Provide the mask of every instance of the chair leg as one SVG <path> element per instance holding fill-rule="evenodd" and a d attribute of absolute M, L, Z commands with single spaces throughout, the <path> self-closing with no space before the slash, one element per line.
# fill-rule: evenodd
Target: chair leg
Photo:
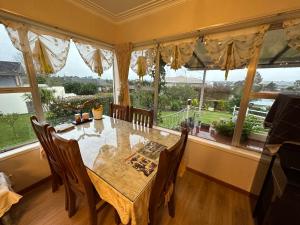
<path fill-rule="evenodd" d="M 68 188 L 68 198 L 67 196 L 68 200 L 68 216 L 71 217 L 75 214 L 76 210 L 76 196 L 73 191 Z"/>
<path fill-rule="evenodd" d="M 169 214 L 172 218 L 175 217 L 175 184 L 174 187 L 173 192 L 168 203 L 168 208 Z"/>
<path fill-rule="evenodd" d="M 60 180 L 59 176 L 55 173 L 52 173 L 52 191 L 53 193 L 57 191 L 60 185 Z"/>
<path fill-rule="evenodd" d="M 153 209 L 149 211 L 149 224 L 147 225 L 157 225 L 158 223 L 159 214 L 158 216 L 160 208 L 159 206 L 158 209 L 157 207 L 154 211 Z"/>
<path fill-rule="evenodd" d="M 96 207 L 94 204 L 93 206 L 89 205 L 89 211 L 90 221 L 90 225 L 97 225 L 97 216 Z"/>
<path fill-rule="evenodd" d="M 114 209 L 114 214 L 115 224 L 118 225 L 121 223 L 121 220 L 118 213 L 116 209 Z"/>
<path fill-rule="evenodd" d="M 67 184 L 65 183 L 64 187 L 65 185 L 65 210 L 67 210 L 68 212 L 69 208 L 69 192 Z"/>

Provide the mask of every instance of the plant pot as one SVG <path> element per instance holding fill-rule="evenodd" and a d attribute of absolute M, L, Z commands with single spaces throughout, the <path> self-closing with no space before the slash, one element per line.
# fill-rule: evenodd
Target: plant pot
<path fill-rule="evenodd" d="M 254 140 L 262 142 L 265 142 L 267 137 L 267 133 L 250 133 L 250 136 L 249 134 L 248 139 Z"/>
<path fill-rule="evenodd" d="M 201 126 L 200 130 L 202 131 L 209 132 L 210 126 L 210 124 L 202 123 L 201 122 Z"/>
<path fill-rule="evenodd" d="M 103 109 L 102 104 L 101 106 L 97 108 L 93 108 L 92 111 L 93 117 L 95 120 L 99 120 L 102 119 L 103 113 Z"/>

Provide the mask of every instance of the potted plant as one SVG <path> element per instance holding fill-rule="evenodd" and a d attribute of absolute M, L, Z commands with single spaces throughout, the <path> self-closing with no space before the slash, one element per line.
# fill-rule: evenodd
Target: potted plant
<path fill-rule="evenodd" d="M 96 120 L 98 120 L 102 119 L 103 113 L 103 106 L 101 104 L 97 103 L 97 105 L 96 103 L 92 109 L 93 118 Z"/>
<path fill-rule="evenodd" d="M 202 131 L 209 132 L 210 126 L 210 124 L 205 123 L 201 123 L 201 127 L 200 130 Z"/>

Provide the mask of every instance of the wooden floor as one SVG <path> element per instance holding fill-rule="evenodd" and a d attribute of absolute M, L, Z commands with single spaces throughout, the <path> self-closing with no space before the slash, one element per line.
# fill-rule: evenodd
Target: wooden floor
<path fill-rule="evenodd" d="M 176 194 L 176 214 L 175 218 L 169 217 L 166 208 L 162 213 L 162 219 L 159 225 L 254 225 L 251 215 L 250 202 L 249 198 L 244 194 L 238 192 L 211 181 L 206 178 L 196 175 L 190 172 L 186 172 L 183 178 L 178 179 Z M 64 209 L 64 190 L 62 186 L 59 191 L 54 193 L 51 192 L 51 184 L 48 182 L 38 187 L 24 196 L 20 204 L 13 208 L 11 215 L 16 225 L 88 225 L 88 217 L 85 205 L 80 204 L 77 214 L 70 219 Z M 114 225 L 114 220 L 112 208 L 108 205 L 98 216 L 99 225 Z"/>

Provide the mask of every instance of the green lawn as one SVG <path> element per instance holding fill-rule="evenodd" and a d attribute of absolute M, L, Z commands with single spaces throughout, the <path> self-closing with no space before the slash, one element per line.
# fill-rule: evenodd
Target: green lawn
<path fill-rule="evenodd" d="M 12 127 L 10 127 L 6 120 L 2 117 L 0 117 L 0 152 L 7 149 L 24 144 L 32 142 L 37 139 L 31 127 L 30 120 L 31 119 L 29 119 L 31 115 L 27 114 L 20 114 L 16 120 L 14 127 L 15 127 L 15 134 Z"/>
<path fill-rule="evenodd" d="M 215 121 L 224 120 L 229 120 L 232 116 L 232 114 L 228 112 L 220 112 L 202 111 L 201 114 L 197 111 L 191 110 L 188 116 L 191 117 L 195 118 L 195 121 L 200 121 L 203 123 L 208 123 L 210 124 Z M 180 124 L 180 122 L 184 120 L 187 116 L 186 112 L 182 112 L 177 114 L 173 114 L 177 112 L 168 111 L 166 112 L 162 112 L 161 114 L 162 120 L 159 124 L 159 126 L 167 128 L 174 128 Z M 164 117 L 168 115 L 172 115 L 172 116 L 165 118 Z"/>

